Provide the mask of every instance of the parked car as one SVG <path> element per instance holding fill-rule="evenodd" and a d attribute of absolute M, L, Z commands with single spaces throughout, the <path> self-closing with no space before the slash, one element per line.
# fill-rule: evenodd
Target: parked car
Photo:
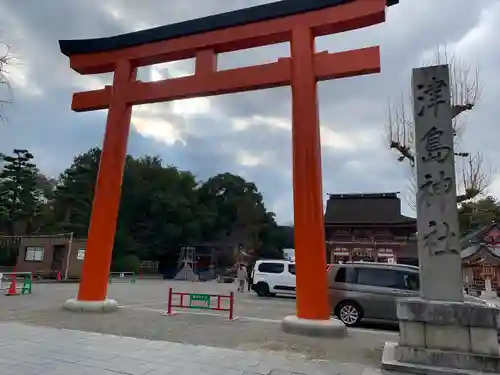
<path fill-rule="evenodd" d="M 333 313 L 347 326 L 357 326 L 362 319 L 397 322 L 397 298 L 417 297 L 420 293 L 419 271 L 418 267 L 409 265 L 365 262 L 351 262 L 353 263 L 338 264 L 331 266 L 329 273 L 329 295 Z M 465 295 L 465 299 L 494 306 L 488 302 L 475 297 Z"/>
<path fill-rule="evenodd" d="M 253 279 L 252 289 L 261 297 L 270 296 L 274 296 L 278 294 L 287 295 L 295 295 L 296 289 L 295 262 L 287 260 L 257 260 L 252 273 L 252 281 Z"/>

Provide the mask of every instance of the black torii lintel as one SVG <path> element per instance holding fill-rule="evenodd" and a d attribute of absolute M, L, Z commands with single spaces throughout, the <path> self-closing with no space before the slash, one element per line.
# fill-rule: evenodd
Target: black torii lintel
<path fill-rule="evenodd" d="M 115 36 L 102 38 L 71 40 L 60 40 L 59 43 L 61 52 L 68 57 L 79 54 L 86 54 L 110 51 L 187 36 L 253 23 L 275 19 L 347 4 L 355 0 L 282 0 L 276 2 L 218 14 L 196 19 Z M 387 7 L 398 4 L 400 0 L 386 0 Z"/>

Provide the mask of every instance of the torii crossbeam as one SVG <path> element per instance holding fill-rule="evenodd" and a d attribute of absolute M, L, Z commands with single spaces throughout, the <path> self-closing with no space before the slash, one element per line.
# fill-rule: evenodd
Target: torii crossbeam
<path fill-rule="evenodd" d="M 322 321 L 330 319 L 330 308 L 327 293 L 326 256 L 323 217 L 320 136 L 318 113 L 317 81 L 375 73 L 380 71 L 379 46 L 337 53 L 315 52 L 315 37 L 357 29 L 384 22 L 386 6 L 395 5 L 399 0 L 283 0 L 277 2 L 142 31 L 101 39 L 75 40 L 63 40 L 59 42 L 62 53 L 69 57 L 71 68 L 82 74 L 114 73 L 113 85 L 99 90 L 74 93 L 72 107 L 76 112 L 109 109 L 91 217 L 88 242 L 78 296 L 72 303 L 78 305 L 78 309 L 85 309 L 85 304 L 106 306 L 107 283 L 111 260 L 132 109 L 133 105 L 239 92 L 291 85 L 292 91 L 292 130 L 295 248 L 297 271 L 297 318 Z M 291 57 L 279 59 L 273 63 L 221 71 L 217 69 L 217 54 L 290 41 Z M 195 75 L 155 82 L 140 82 L 136 80 L 137 67 L 195 57 Z"/>

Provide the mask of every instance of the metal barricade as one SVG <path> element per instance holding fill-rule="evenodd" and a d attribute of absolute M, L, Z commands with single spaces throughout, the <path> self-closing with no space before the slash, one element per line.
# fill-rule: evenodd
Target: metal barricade
<path fill-rule="evenodd" d="M 110 284 L 114 282 L 135 284 L 137 280 L 137 274 L 134 272 L 110 272 L 109 277 L 109 282 Z"/>
<path fill-rule="evenodd" d="M 15 290 L 13 294 L 19 294 L 18 290 L 22 292 L 20 294 L 32 294 L 33 272 L 4 272 L 0 274 L 0 290 L 8 292 L 11 291 L 12 283 L 15 282 Z"/>

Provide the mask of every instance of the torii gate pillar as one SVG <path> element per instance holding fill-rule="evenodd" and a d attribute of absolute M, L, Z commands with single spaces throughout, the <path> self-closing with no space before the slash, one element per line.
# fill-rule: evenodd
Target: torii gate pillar
<path fill-rule="evenodd" d="M 78 297 L 66 302 L 65 308 L 75 311 L 111 311 L 118 307 L 115 301 L 107 300 L 107 283 L 113 246 L 130 123 L 131 109 L 134 105 L 255 90 L 290 85 L 292 89 L 292 134 L 295 242 L 296 269 L 297 316 L 284 318 L 283 329 L 287 332 L 314 335 L 343 336 L 347 330 L 339 321 L 331 319 L 331 310 L 327 293 L 326 256 L 323 217 L 321 155 L 317 89 L 317 81 L 376 73 L 380 72 L 380 56 L 378 46 L 336 53 L 322 52 L 316 53 L 314 46 L 316 37 L 365 27 L 384 22 L 386 6 L 397 4 L 398 0 L 283 0 L 268 4 L 139 32 L 101 39 L 60 41 L 61 51 L 70 58 L 70 67 L 81 74 L 95 74 L 114 72 L 113 85 L 100 90 L 76 93 L 73 97 L 72 109 L 76 111 L 109 110 L 89 229 L 89 236 Z M 290 42 L 291 56 L 272 63 L 222 71 L 217 69 L 217 54 L 285 42 Z M 136 68 L 143 66 L 195 57 L 196 68 L 193 76 L 154 82 L 136 82 Z"/>

